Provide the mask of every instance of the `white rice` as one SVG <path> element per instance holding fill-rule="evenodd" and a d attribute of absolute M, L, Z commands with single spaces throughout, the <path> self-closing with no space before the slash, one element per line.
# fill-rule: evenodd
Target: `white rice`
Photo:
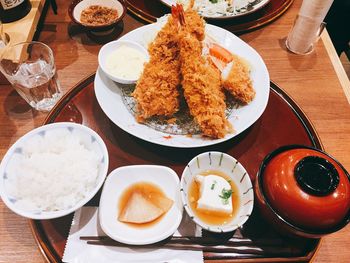
<path fill-rule="evenodd" d="M 198 11 L 202 16 L 211 17 L 232 16 L 240 12 L 243 12 L 242 8 L 246 8 L 250 2 L 252 2 L 255 0 L 219 0 L 215 3 L 213 3 L 209 0 L 195 0 L 194 8 L 198 10 Z M 177 0 L 178 3 L 183 4 L 186 8 L 190 1 L 191 0 Z"/>
<path fill-rule="evenodd" d="M 13 176 L 11 176 L 12 185 L 9 189 L 13 197 L 17 199 L 16 205 L 24 208 L 28 210 L 53 211 L 67 209 L 75 205 L 80 201 L 96 186 L 99 168 L 100 158 L 95 152 L 87 148 L 86 138 L 70 132 L 65 129 L 60 129 L 56 131 L 47 132 L 44 138 L 38 134 L 22 147 L 23 154 L 17 160 Z"/>

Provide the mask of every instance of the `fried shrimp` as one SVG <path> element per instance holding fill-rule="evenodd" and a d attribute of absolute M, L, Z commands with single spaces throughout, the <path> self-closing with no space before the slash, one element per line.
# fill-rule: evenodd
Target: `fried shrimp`
<path fill-rule="evenodd" d="M 190 9 L 185 12 L 185 17 L 179 19 L 181 23 L 179 34 L 180 57 L 181 63 L 182 85 L 184 92 L 184 96 L 191 114 L 199 125 L 204 135 L 213 138 L 223 138 L 231 128 L 229 123 L 226 118 L 225 113 L 226 106 L 225 101 L 225 96 L 221 87 L 221 79 L 220 72 L 209 63 L 202 55 L 202 51 L 203 47 L 201 42 L 204 38 L 204 21 L 194 10 Z M 179 16 L 182 16 L 181 11 Z"/>
<path fill-rule="evenodd" d="M 163 116 L 170 117 L 179 110 L 179 93 L 178 89 L 181 82 L 179 54 L 178 41 L 178 36 L 174 33 L 177 29 L 177 25 L 173 18 L 170 15 L 167 22 L 164 26 L 158 33 L 155 39 L 150 45 L 148 49 L 150 57 L 149 62 L 145 64 L 143 72 L 137 83 L 134 91 L 132 94 L 137 103 L 137 121 L 141 122 L 153 116 Z"/>
<path fill-rule="evenodd" d="M 205 33 L 205 22 L 193 8 L 194 0 L 191 0 L 188 8 L 184 11 L 182 5 L 172 6 L 172 14 L 157 35 L 154 41 L 150 44 L 148 49 L 150 58 L 149 62 L 145 64 L 143 72 L 137 83 L 132 95 L 135 99 L 137 107 L 136 118 L 138 122 L 145 122 L 150 118 L 156 116 L 166 118 L 167 123 L 174 124 L 177 117 L 173 115 L 180 110 L 180 104 L 185 100 L 191 115 L 200 128 L 203 136 L 214 138 L 223 138 L 228 133 L 234 132 L 231 124 L 226 117 L 225 89 L 235 98 L 243 104 L 247 104 L 254 99 L 255 93 L 250 76 L 250 69 L 243 59 L 233 54 Z"/>

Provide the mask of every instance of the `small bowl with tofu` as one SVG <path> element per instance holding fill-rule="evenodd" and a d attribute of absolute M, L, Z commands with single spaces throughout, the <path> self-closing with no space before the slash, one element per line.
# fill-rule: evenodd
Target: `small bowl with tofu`
<path fill-rule="evenodd" d="M 236 159 L 229 155 L 221 152 L 205 152 L 195 157 L 191 160 L 183 171 L 180 186 L 181 195 L 185 210 L 197 225 L 208 231 L 221 233 L 233 231 L 243 225 L 248 219 L 253 210 L 254 196 L 252 184 L 249 176 L 246 170 Z"/>
<path fill-rule="evenodd" d="M 110 237 L 115 240 L 126 244 L 135 245 L 140 245 L 151 244 L 165 239 L 174 233 L 180 224 L 182 218 L 183 208 L 180 195 L 179 186 L 179 179 L 176 173 L 171 169 L 165 166 L 149 165 L 132 165 L 117 168 L 109 174 L 104 185 L 101 196 L 99 210 L 99 219 L 102 230 Z"/>

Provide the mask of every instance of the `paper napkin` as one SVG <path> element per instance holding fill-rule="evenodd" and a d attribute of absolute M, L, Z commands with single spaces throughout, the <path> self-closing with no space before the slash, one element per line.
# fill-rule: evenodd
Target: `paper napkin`
<path fill-rule="evenodd" d="M 105 246 L 93 245 L 88 245 L 85 240 L 80 240 L 80 236 L 106 236 L 103 232 L 98 222 L 98 207 L 83 207 L 75 212 L 62 261 L 68 263 L 92 263 L 96 262 L 101 263 L 153 263 L 162 262 L 175 263 L 190 262 L 192 263 L 203 262 L 203 252 L 201 251 L 178 250 L 161 248 L 157 249 L 148 249 Z M 196 226 L 187 215 L 185 212 L 182 221 L 177 231 L 173 236 L 201 236 L 201 229 Z"/>

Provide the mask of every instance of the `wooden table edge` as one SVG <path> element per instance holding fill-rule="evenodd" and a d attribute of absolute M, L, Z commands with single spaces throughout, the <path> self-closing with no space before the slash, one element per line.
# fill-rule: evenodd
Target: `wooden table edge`
<path fill-rule="evenodd" d="M 340 60 L 332 42 L 329 35 L 327 30 L 325 29 L 321 35 L 321 38 L 323 42 L 325 48 L 327 52 L 332 64 L 338 78 L 341 86 L 347 99 L 350 105 L 350 81 Z"/>

